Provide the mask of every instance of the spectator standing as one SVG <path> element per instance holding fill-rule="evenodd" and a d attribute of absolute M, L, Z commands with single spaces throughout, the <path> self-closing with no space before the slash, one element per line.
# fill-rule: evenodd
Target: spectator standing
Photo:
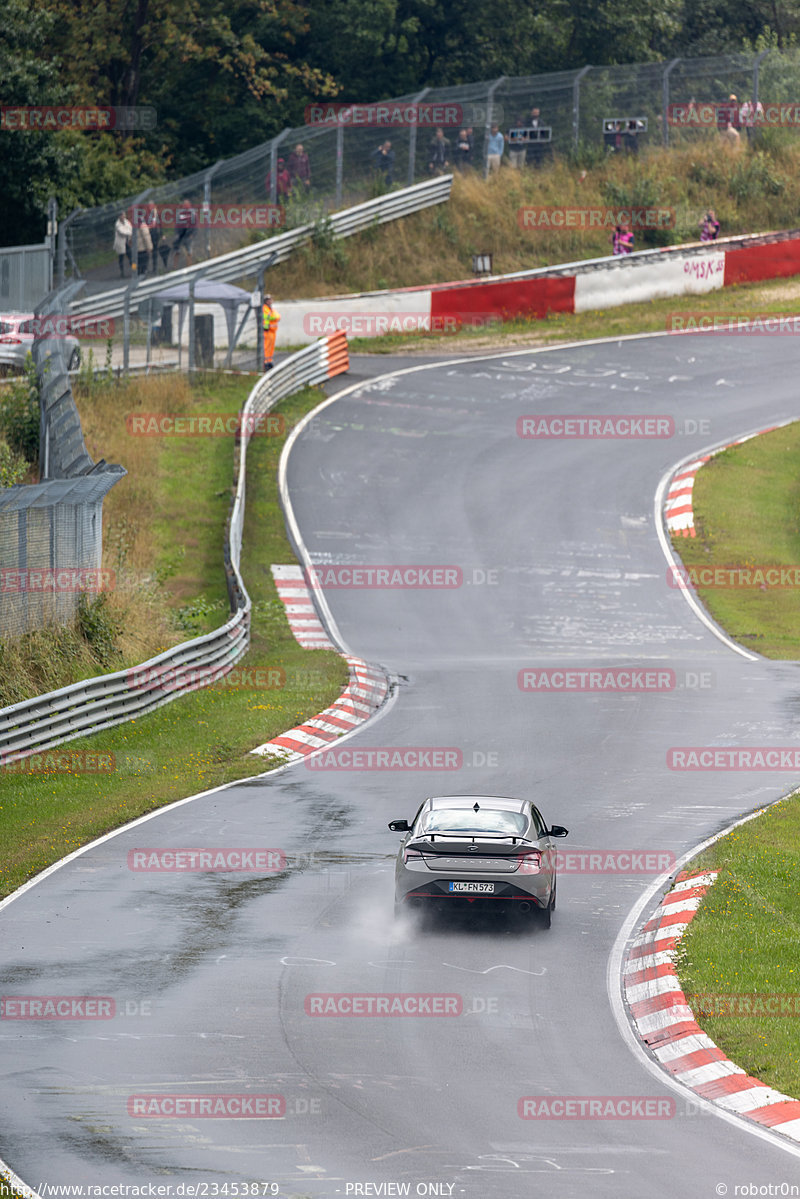
<path fill-rule="evenodd" d="M 289 157 L 288 164 L 288 169 L 292 187 L 297 183 L 307 192 L 311 189 L 311 170 L 309 157 L 302 144 L 297 144 Z"/>
<path fill-rule="evenodd" d="M 450 150 L 450 143 L 444 134 L 443 128 L 438 127 L 429 145 L 428 168 L 430 173 L 444 173 L 449 164 Z"/>
<path fill-rule="evenodd" d="M 126 256 L 131 266 L 131 238 L 133 230 L 131 223 L 125 213 L 121 212 L 116 220 L 114 230 L 114 252 L 118 257 L 120 277 L 124 277 L 124 260 Z"/>
<path fill-rule="evenodd" d="M 262 312 L 263 330 L 263 340 L 264 372 L 272 369 L 278 323 L 281 318 L 273 306 L 273 297 L 265 294 Z"/>
<path fill-rule="evenodd" d="M 373 150 L 370 156 L 371 164 L 376 171 L 383 173 L 386 185 L 390 187 L 393 181 L 393 172 L 395 159 L 395 155 L 390 140 L 386 140 Z"/>
<path fill-rule="evenodd" d="M 490 133 L 487 142 L 487 170 L 491 173 L 495 173 L 499 172 L 505 143 L 504 135 L 499 131 L 499 125 L 495 123 L 491 127 Z"/>
<path fill-rule="evenodd" d="M 146 277 L 153 249 L 151 232 L 146 220 L 146 214 L 143 212 L 136 228 L 137 264 L 138 274 L 140 278 Z"/>
<path fill-rule="evenodd" d="M 710 208 L 703 218 L 701 225 L 701 242 L 716 241 L 720 230 L 720 223 L 716 216 L 714 209 Z"/>
<path fill-rule="evenodd" d="M 292 178 L 283 158 L 278 158 L 276 169 L 276 198 L 279 203 L 290 195 L 292 186 Z M 267 173 L 265 181 L 265 186 L 268 197 L 271 195 L 272 187 L 272 171 Z"/>
<path fill-rule="evenodd" d="M 192 264 L 192 244 L 197 228 L 197 211 L 191 204 L 188 198 L 184 198 L 175 214 L 175 238 L 172 245 L 172 249 L 175 257 L 174 265 L 177 269 L 180 250 L 184 251 L 188 265 Z"/>
<path fill-rule="evenodd" d="M 737 129 L 731 121 L 728 121 L 726 128 L 722 131 L 722 136 L 730 147 L 735 150 L 740 148 L 741 144 L 741 137 Z"/>
<path fill-rule="evenodd" d="M 145 213 L 145 222 L 149 230 L 152 246 L 152 270 L 154 275 L 158 273 L 158 248 L 162 238 L 162 227 L 159 212 L 154 202 L 150 201 L 146 206 Z"/>
<path fill-rule="evenodd" d="M 615 228 L 612 237 L 612 252 L 614 256 L 626 255 L 632 253 L 634 246 L 634 235 L 627 224 L 618 224 Z"/>
<path fill-rule="evenodd" d="M 508 146 L 508 161 L 510 166 L 515 169 L 519 169 L 526 163 L 527 151 L 525 143 L 513 141 L 509 133 Z M 517 117 L 514 128 L 522 128 L 526 126 L 527 118 L 527 114 L 522 114 Z"/>
<path fill-rule="evenodd" d="M 472 147 L 470 143 L 466 128 L 459 131 L 454 151 L 454 162 L 456 167 L 462 171 L 468 169 L 472 164 Z"/>

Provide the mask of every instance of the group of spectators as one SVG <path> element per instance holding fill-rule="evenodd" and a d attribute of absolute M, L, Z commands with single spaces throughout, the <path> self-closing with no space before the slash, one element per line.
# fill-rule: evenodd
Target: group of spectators
<path fill-rule="evenodd" d="M 615 256 L 631 254 L 634 249 L 634 234 L 628 224 L 617 224 L 612 235 L 612 253 Z M 720 230 L 720 223 L 713 208 L 709 208 L 700 223 L 701 234 L 700 238 L 701 242 L 717 241 Z"/>
<path fill-rule="evenodd" d="M 166 272 L 170 269 L 170 255 L 174 255 L 173 269 L 177 267 L 182 249 L 186 257 L 187 265 L 192 263 L 191 246 L 197 227 L 197 211 L 188 198 L 184 198 L 175 212 L 173 234 L 169 237 L 163 224 L 158 207 L 152 201 L 134 211 L 136 216 L 135 235 L 137 261 L 135 268 L 140 278 L 145 277 L 152 268 L 152 274 L 158 274 L 159 257 Z M 127 258 L 131 274 L 134 269 L 133 257 L 134 225 L 125 211 L 119 213 L 114 228 L 114 252 L 117 256 L 120 278 L 125 276 L 124 264 Z"/>
<path fill-rule="evenodd" d="M 302 143 L 298 143 L 288 157 L 288 161 L 281 157 L 277 159 L 275 176 L 275 192 L 277 203 L 283 202 L 292 194 L 307 194 L 311 188 L 311 167 L 309 157 Z M 265 179 L 265 189 L 268 197 L 272 196 L 272 174 L 270 170 Z"/>

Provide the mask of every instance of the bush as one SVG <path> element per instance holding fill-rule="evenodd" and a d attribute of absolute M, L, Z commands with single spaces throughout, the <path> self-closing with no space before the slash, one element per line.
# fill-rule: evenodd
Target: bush
<path fill-rule="evenodd" d="M 28 474 L 31 465 L 20 455 L 14 452 L 5 441 L 0 441 L 0 487 L 5 488 L 23 483 Z"/>
<path fill-rule="evenodd" d="M 0 395 L 0 433 L 11 451 L 22 456 L 29 464 L 35 464 L 38 460 L 40 424 L 39 388 L 35 367 L 30 353 L 26 360 L 24 376 L 10 384 Z"/>
<path fill-rule="evenodd" d="M 83 592 L 79 597 L 76 620 L 79 631 L 92 650 L 95 657 L 103 666 L 110 666 L 120 655 L 116 645 L 116 639 L 121 631 L 120 623 L 110 612 L 107 595 L 101 592 L 92 600 Z"/>

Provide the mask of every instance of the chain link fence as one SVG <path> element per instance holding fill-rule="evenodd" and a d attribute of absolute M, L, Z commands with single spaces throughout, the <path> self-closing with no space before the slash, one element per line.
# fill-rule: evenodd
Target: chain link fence
<path fill-rule="evenodd" d="M 82 597 L 94 597 L 114 584 L 102 571 L 102 502 L 107 493 L 126 473 L 122 466 L 93 462 L 87 451 L 70 385 L 63 337 L 34 338 L 33 353 L 40 385 L 40 483 L 32 485 L 20 485 L 0 490 L 0 638 L 19 635 L 51 624 L 68 622 L 77 612 Z M 35 309 L 36 315 L 64 313 L 72 287 L 47 296 Z"/>
<path fill-rule="evenodd" d="M 306 125 L 285 129 L 278 137 L 190 176 L 92 210 L 78 210 L 60 224 L 57 278 L 84 277 L 88 290 L 104 290 L 130 275 L 150 275 L 220 255 L 288 228 L 321 221 L 332 211 L 359 203 L 388 189 L 409 186 L 431 173 L 431 141 L 436 124 L 443 124 L 449 147 L 449 164 L 459 166 L 456 145 L 460 129 L 472 129 L 473 150 L 459 165 L 485 170 L 487 137 L 495 120 L 503 132 L 530 124 L 532 108 L 537 107 L 545 141 L 528 151 L 527 161 L 535 165 L 553 152 L 562 154 L 615 148 L 604 122 L 622 120 L 643 121 L 624 145 L 629 150 L 695 141 L 717 130 L 673 121 L 675 104 L 723 104 L 734 93 L 740 101 L 791 101 L 800 95 L 800 56 L 768 52 L 605 67 L 588 66 L 579 70 L 495 80 L 448 88 L 430 88 L 375 105 L 366 98 L 364 106 L 309 106 Z M 115 222 L 122 211 L 142 210 L 151 202 L 168 217 L 156 231 L 157 246 L 147 249 L 135 223 L 130 245 L 121 255 L 115 250 Z M 202 223 L 191 238 L 180 238 L 175 212 L 185 200 Z M 286 192 L 291 157 L 299 144 L 308 156 L 309 185 L 296 176 Z M 376 149 L 386 140 L 391 141 L 391 159 L 376 159 Z M 251 226 L 236 224 L 238 210 L 249 210 Z M 254 218 L 252 210 L 271 207 L 280 211 Z M 380 122 L 377 109 L 393 114 Z M 345 109 L 335 119 L 333 109 Z M 407 119 L 412 110 L 417 123 Z"/>

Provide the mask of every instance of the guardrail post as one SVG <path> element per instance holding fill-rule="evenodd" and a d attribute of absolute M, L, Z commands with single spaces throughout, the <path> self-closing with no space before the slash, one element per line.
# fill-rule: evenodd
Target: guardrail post
<path fill-rule="evenodd" d="M 138 277 L 134 275 L 125 290 L 123 301 L 123 376 L 127 377 L 129 370 L 130 340 L 130 310 L 132 293 L 135 289 L 138 283 Z"/>

